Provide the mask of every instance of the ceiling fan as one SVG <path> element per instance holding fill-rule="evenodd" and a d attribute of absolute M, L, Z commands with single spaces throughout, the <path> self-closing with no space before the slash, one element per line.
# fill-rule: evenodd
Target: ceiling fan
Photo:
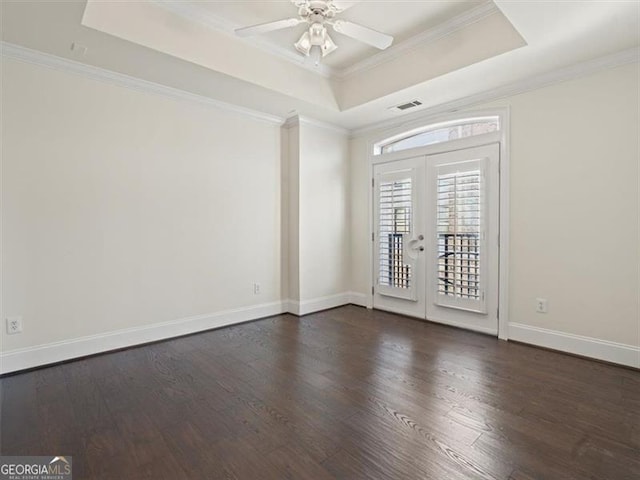
<path fill-rule="evenodd" d="M 335 31 L 382 50 L 387 48 L 393 43 L 393 37 L 364 26 L 344 20 L 334 18 L 348 8 L 358 3 L 358 1 L 334 0 L 290 0 L 298 9 L 298 18 L 294 17 L 267 23 L 236 29 L 236 34 L 243 37 L 262 34 L 296 26 L 304 23 L 309 24 L 309 28 L 294 45 L 297 50 L 304 55 L 312 58 L 317 67 L 321 58 L 335 51 L 338 47 L 328 34 L 327 25 Z"/>

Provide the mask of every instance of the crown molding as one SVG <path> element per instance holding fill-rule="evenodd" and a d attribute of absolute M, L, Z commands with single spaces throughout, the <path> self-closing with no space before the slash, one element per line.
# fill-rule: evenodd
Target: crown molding
<path fill-rule="evenodd" d="M 224 102 L 175 88 L 166 86 L 31 49 L 7 42 L 0 42 L 0 55 L 4 57 L 78 75 L 119 86 L 163 96 L 174 99 L 234 113 L 272 124 L 285 126 L 287 128 L 302 124 L 308 124 L 356 137 L 378 130 L 396 127 L 439 114 L 454 111 L 545 87 L 585 76 L 609 69 L 640 61 L 640 47 L 635 47 L 602 57 L 577 64 L 452 101 L 433 106 L 399 118 L 397 117 L 350 130 L 303 116 L 295 116 L 288 119 Z"/>
<path fill-rule="evenodd" d="M 361 61 L 357 62 L 346 68 L 335 72 L 334 77 L 339 80 L 343 80 L 350 76 L 357 74 L 375 67 L 392 60 L 420 46 L 434 42 L 453 33 L 500 11 L 496 5 L 492 2 L 488 2 L 460 14 L 434 27 L 405 40 L 385 50 L 368 57 Z"/>
<path fill-rule="evenodd" d="M 224 102 L 176 88 L 167 86 L 86 64 L 31 49 L 4 41 L 0 42 L 1 56 L 24 62 L 74 74 L 118 86 L 163 96 L 174 99 L 238 114 L 257 120 L 277 125 L 282 125 L 285 119 L 277 116 Z"/>
<path fill-rule="evenodd" d="M 196 22 L 210 29 L 232 37 L 237 40 L 257 48 L 265 52 L 273 55 L 326 78 L 331 78 L 335 76 L 335 71 L 329 66 L 322 64 L 316 66 L 306 62 L 306 57 L 290 49 L 285 48 L 270 42 L 250 37 L 240 37 L 235 34 L 236 29 L 245 26 L 233 23 L 228 20 L 213 14 L 208 10 L 193 3 L 188 3 L 172 0 L 150 0 L 150 2 L 165 10 L 180 16 L 186 19 Z"/>
<path fill-rule="evenodd" d="M 397 117 L 350 130 L 352 137 L 360 136 L 374 131 L 387 129 L 396 127 L 438 114 L 447 113 L 531 91 L 597 73 L 601 71 L 640 61 L 640 47 L 635 47 L 625 50 L 542 74 L 520 81 L 518 81 L 476 94 L 427 108 L 401 118 Z"/>
<path fill-rule="evenodd" d="M 298 127 L 301 125 L 308 125 L 329 130 L 339 134 L 347 136 L 351 134 L 351 131 L 347 129 L 339 127 L 329 123 L 320 121 L 306 116 L 297 115 L 287 118 L 282 127 L 289 129 L 289 128 Z"/>

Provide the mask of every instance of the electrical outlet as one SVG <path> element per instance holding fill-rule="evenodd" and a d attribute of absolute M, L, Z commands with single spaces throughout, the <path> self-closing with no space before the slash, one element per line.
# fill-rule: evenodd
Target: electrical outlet
<path fill-rule="evenodd" d="M 548 304 L 547 299 L 541 298 L 536 298 L 536 312 L 539 313 L 547 313 L 548 311 Z"/>
<path fill-rule="evenodd" d="M 7 334 L 17 334 L 22 332 L 22 317 L 8 317 L 6 320 L 6 324 Z"/>
<path fill-rule="evenodd" d="M 256 295 L 260 294 L 261 290 L 261 287 L 259 283 L 254 283 L 253 288 L 254 286 L 254 294 Z"/>

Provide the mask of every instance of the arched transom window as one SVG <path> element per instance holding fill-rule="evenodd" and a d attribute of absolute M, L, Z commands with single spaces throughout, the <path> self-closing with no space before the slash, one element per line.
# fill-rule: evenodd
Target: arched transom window
<path fill-rule="evenodd" d="M 414 148 L 426 146 L 458 139 L 491 133 L 500 130 L 500 116 L 485 116 L 483 117 L 476 117 L 432 124 L 397 135 L 378 143 L 374 147 L 374 155 L 377 155 L 396 152 Z"/>

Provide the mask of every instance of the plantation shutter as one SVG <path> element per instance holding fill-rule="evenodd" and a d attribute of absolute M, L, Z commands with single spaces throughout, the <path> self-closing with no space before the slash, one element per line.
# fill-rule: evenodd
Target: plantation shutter
<path fill-rule="evenodd" d="M 414 218 L 415 176 L 413 171 L 380 174 L 377 178 L 377 280 L 379 294 L 414 300 L 416 299 L 416 291 L 414 283 L 414 276 L 415 260 L 407 255 L 407 244 L 413 232 Z"/>
<path fill-rule="evenodd" d="M 485 161 L 475 160 L 438 166 L 437 171 L 437 234 L 437 288 L 436 303 L 442 306 L 464 309 L 484 313 L 486 309 L 484 288 L 486 283 L 485 223 L 486 210 L 484 177 Z"/>

